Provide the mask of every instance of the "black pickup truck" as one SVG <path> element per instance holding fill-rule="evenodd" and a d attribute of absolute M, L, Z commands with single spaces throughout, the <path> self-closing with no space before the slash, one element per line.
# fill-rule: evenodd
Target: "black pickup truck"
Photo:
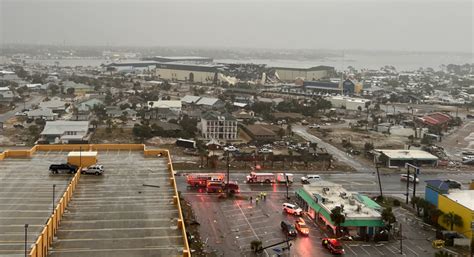
<path fill-rule="evenodd" d="M 60 172 L 61 171 L 63 172 L 67 172 L 72 174 L 76 172 L 78 168 L 77 166 L 66 163 L 64 164 L 51 164 L 49 168 L 50 172 L 54 174 L 56 174 Z"/>

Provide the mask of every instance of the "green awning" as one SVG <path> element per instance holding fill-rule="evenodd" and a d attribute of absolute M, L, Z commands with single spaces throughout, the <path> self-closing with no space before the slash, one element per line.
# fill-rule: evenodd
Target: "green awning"
<path fill-rule="evenodd" d="M 366 195 L 358 194 L 355 196 L 366 206 L 372 209 L 377 210 L 382 210 L 382 207 L 377 203 L 367 196 Z"/>
<path fill-rule="evenodd" d="M 322 214 L 326 219 L 328 221 L 334 226 L 334 224 L 330 217 L 330 213 L 324 208 L 317 203 L 315 201 L 312 196 L 309 195 L 304 189 L 303 187 L 296 191 L 296 192 L 309 206 L 317 212 Z M 372 227 L 381 227 L 385 225 L 381 219 L 361 220 L 355 219 L 346 219 L 346 221 L 340 225 L 346 227 L 365 227 L 363 226 Z M 372 202 L 371 205 L 380 208 L 380 206 L 365 195 L 359 195 L 366 198 Z M 373 207 L 367 206 L 371 208 Z"/>

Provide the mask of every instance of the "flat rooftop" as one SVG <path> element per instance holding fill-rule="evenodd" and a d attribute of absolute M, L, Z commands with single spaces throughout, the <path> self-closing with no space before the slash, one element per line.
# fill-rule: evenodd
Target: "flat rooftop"
<path fill-rule="evenodd" d="M 127 256 L 183 256 L 186 242 L 181 229 L 178 228 L 179 210 L 174 201 L 176 196 L 174 187 L 170 180 L 171 174 L 168 170 L 168 157 L 145 157 L 143 150 L 98 150 L 98 164 L 104 165 L 105 173 L 100 176 L 82 174 L 61 221 L 49 252 L 48 256 L 100 257 L 105 256 L 123 257 Z M 24 256 L 24 224 L 29 224 L 27 237 L 29 248 L 33 246 L 53 211 L 53 184 L 56 185 L 54 208 L 74 175 L 62 173 L 50 176 L 49 165 L 53 163 L 66 163 L 69 151 L 37 151 L 29 158 L 6 158 L 0 161 L 0 256 Z M 83 151 L 84 157 L 88 153 Z"/>
<path fill-rule="evenodd" d="M 66 174 L 61 174 L 51 175 L 49 171 L 49 165 L 53 163 L 61 163 L 65 162 L 67 157 L 65 153 L 53 153 L 46 155 L 37 154 L 27 159 L 18 159 L 6 158 L 4 161 L 0 160 L 0 256 L 24 256 L 24 225 L 29 223 L 27 240 L 29 246 L 35 242 L 53 211 L 53 185 L 56 185 L 55 190 L 55 207 L 73 176 Z"/>
<path fill-rule="evenodd" d="M 343 188 L 342 185 L 337 184 L 327 181 L 315 181 L 310 183 L 312 184 L 302 186 L 309 195 L 311 195 L 316 198 L 322 197 L 322 202 L 317 203 L 323 206 L 330 213 L 333 208 L 343 205 L 344 206 L 343 210 L 347 218 L 352 219 L 380 218 L 381 214 L 375 210 L 366 206 L 359 196 L 359 194 L 350 192 Z"/>
<path fill-rule="evenodd" d="M 438 157 L 435 156 L 425 151 L 421 150 L 403 150 L 405 149 L 397 150 L 391 150 L 375 149 L 375 151 L 383 153 L 385 155 L 391 159 L 398 160 L 410 160 L 414 159 L 421 160 L 438 160 Z"/>
<path fill-rule="evenodd" d="M 459 190 L 453 189 L 455 190 L 450 190 L 448 194 L 444 195 L 454 201 L 468 208 L 472 211 L 474 211 L 474 190 Z"/>
<path fill-rule="evenodd" d="M 174 189 L 170 184 L 166 158 L 145 158 L 142 151 L 111 150 L 98 152 L 98 163 L 104 165 L 105 171 L 103 176 L 85 175 L 81 176 L 78 185 L 61 223 L 49 256 L 97 257 L 103 256 L 182 256 L 184 241 L 181 231 L 177 228 L 178 210 L 173 203 Z"/>

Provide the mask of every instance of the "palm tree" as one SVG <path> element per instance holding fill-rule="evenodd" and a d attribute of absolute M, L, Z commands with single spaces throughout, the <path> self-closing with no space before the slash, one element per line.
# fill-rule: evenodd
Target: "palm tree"
<path fill-rule="evenodd" d="M 456 226 L 460 227 L 464 224 L 463 223 L 462 217 L 461 217 L 453 212 L 448 212 L 450 213 L 444 214 L 442 216 L 442 221 L 449 226 L 450 226 L 450 230 L 452 231 L 455 225 Z"/>
<path fill-rule="evenodd" d="M 336 226 L 336 235 L 338 235 L 340 225 L 345 222 L 345 217 L 343 213 L 343 209 L 339 206 L 337 206 L 331 210 L 330 218 L 334 223 Z"/>

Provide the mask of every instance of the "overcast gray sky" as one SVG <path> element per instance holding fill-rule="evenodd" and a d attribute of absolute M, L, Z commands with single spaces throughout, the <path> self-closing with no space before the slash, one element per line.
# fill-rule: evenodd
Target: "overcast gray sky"
<path fill-rule="evenodd" d="M 395 1 L 391 0 L 363 1 L 354 0 L 310 1 L 272 1 L 268 0 L 252 1 L 218 0 L 138 1 L 87 0 L 79 1 L 70 0 L 56 1 L 32 0 L 0 0 L 0 35 L 2 43 L 60 44 L 64 42 L 69 45 L 156 46 L 228 47 L 273 48 L 348 49 L 471 52 L 473 45 L 473 1 L 451 0 L 434 2 L 427 0 Z"/>

